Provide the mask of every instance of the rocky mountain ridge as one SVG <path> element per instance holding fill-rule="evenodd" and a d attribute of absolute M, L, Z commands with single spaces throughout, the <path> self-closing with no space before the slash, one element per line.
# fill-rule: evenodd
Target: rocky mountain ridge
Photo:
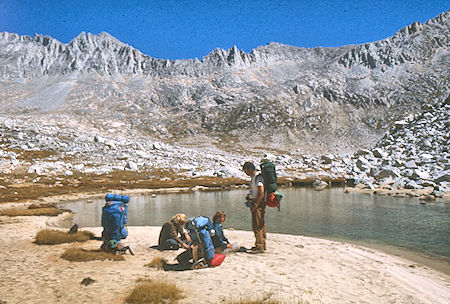
<path fill-rule="evenodd" d="M 248 53 L 241 51 L 235 46 L 228 50 L 216 49 L 202 59 L 172 60 L 156 59 L 142 53 L 105 32 L 95 35 L 83 32 L 66 45 L 51 37 L 37 34 L 33 37 L 4 32 L 0 34 L 2 66 L 1 77 L 5 79 L 25 78 L 30 79 L 47 75 L 58 75 L 76 72 L 83 73 L 95 72 L 101 75 L 139 75 L 164 77 L 175 75 L 199 76 L 216 72 L 229 67 L 236 69 L 267 65 L 287 61 L 299 61 L 303 63 L 319 65 L 336 61 L 347 69 L 359 65 L 372 69 L 379 67 L 390 67 L 421 58 L 430 58 L 438 47 L 448 47 L 448 11 L 423 24 L 416 22 L 400 30 L 392 37 L 379 41 L 356 46 L 347 46 L 336 48 L 319 48 L 308 49 L 273 43 L 255 49 Z M 308 57 L 322 57 L 322 62 L 316 60 L 308 60 Z"/>
<path fill-rule="evenodd" d="M 320 55 L 329 56 L 335 53 L 334 49 L 328 48 L 305 49 L 276 43 L 272 43 L 255 49 L 248 53 L 241 51 L 235 46 L 228 50 L 217 48 L 202 59 L 183 59 L 179 60 L 157 59 L 146 55 L 117 39 L 105 32 L 95 35 L 83 32 L 67 44 L 62 43 L 51 37 L 37 34 L 33 37 L 4 32 L 0 36 L 0 44 L 3 48 L 2 55 L 4 59 L 1 77 L 5 79 L 13 79 L 20 78 L 31 79 L 48 75 L 62 75 L 75 72 L 82 73 L 96 72 L 100 75 L 136 75 L 165 77 L 177 75 L 192 76 L 196 77 L 217 72 L 227 68 L 241 68 L 271 64 L 282 61 L 293 60 L 304 60 L 310 55 Z M 349 47 L 343 47 L 341 53 Z"/>
<path fill-rule="evenodd" d="M 200 60 L 166 60 L 152 58 L 104 33 L 97 35 L 82 33 L 66 45 L 48 36 L 37 35 L 32 37 L 0 32 L 0 168 L 7 174 L 21 173 L 42 175 L 103 174 L 116 170 L 147 171 L 156 168 L 172 168 L 187 176 L 243 177 L 239 166 L 247 159 L 259 159 L 269 152 L 280 166 L 280 174 L 305 178 L 303 171 L 315 172 L 309 178 L 324 176 L 333 179 L 344 179 L 369 188 L 386 183 L 416 188 L 435 187 L 437 192 L 448 191 L 448 126 L 450 12 L 445 12 L 423 24 L 415 23 L 400 30 L 392 37 L 363 45 L 308 49 L 273 43 L 259 47 L 248 54 L 234 47 L 229 50 L 216 49 Z M 35 160 L 25 160 L 23 156 L 35 154 L 45 156 Z M 404 132 L 396 131 L 402 121 L 406 122 Z"/>

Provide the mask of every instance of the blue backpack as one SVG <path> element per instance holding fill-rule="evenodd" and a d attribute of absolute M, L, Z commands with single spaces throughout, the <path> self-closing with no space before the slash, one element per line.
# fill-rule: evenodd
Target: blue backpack
<path fill-rule="evenodd" d="M 118 251 L 124 253 L 128 250 L 133 254 L 131 250 L 128 246 L 124 247 L 121 242 L 121 239 L 127 238 L 128 233 L 126 226 L 128 219 L 127 213 L 129 198 L 128 196 L 117 195 L 109 193 L 105 197 L 106 203 L 102 209 L 102 214 L 101 223 L 103 228 L 102 237 L 103 243 L 101 247 L 103 250 L 115 252 Z"/>
<path fill-rule="evenodd" d="M 213 233 L 214 231 L 212 223 L 208 217 L 202 216 L 197 217 L 189 218 L 186 223 L 186 228 L 187 228 L 193 242 L 197 242 L 202 245 L 202 247 L 204 254 L 204 258 L 208 261 L 214 258 L 214 248 L 210 233 Z"/>

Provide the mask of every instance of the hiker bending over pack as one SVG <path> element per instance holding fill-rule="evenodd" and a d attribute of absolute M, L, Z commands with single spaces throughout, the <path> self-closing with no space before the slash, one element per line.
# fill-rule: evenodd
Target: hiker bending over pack
<path fill-rule="evenodd" d="M 172 217 L 171 221 L 165 223 L 162 227 L 159 237 L 159 241 L 158 245 L 160 250 L 176 250 L 180 248 L 188 249 L 191 243 L 191 239 L 187 231 L 185 230 L 184 225 L 187 219 L 186 214 L 177 214 Z"/>
<path fill-rule="evenodd" d="M 250 249 L 254 253 L 263 253 L 266 249 L 266 238 L 265 211 L 266 204 L 264 198 L 264 179 L 262 175 L 258 174 L 255 167 L 253 163 L 247 161 L 243 166 L 244 173 L 251 177 L 251 180 L 249 193 L 246 198 L 247 200 L 247 206 L 250 207 L 252 218 L 252 229 L 254 233 L 255 237 L 255 246 Z"/>
<path fill-rule="evenodd" d="M 180 265 L 189 266 L 188 268 L 195 269 L 213 266 L 219 266 L 225 258 L 225 254 L 215 253 L 212 237 L 215 235 L 213 224 L 209 218 L 204 216 L 198 216 L 187 219 L 186 226 L 187 231 L 188 229 L 192 242 L 192 246 L 176 257 L 176 259 Z M 219 228 L 223 237 L 223 232 L 220 226 Z"/>
<path fill-rule="evenodd" d="M 238 251 L 240 247 L 238 243 L 231 244 L 225 236 L 224 236 L 222 224 L 226 219 L 226 215 L 223 211 L 219 210 L 213 217 L 213 228 L 215 233 L 212 237 L 214 248 L 215 253 L 228 253 Z"/>

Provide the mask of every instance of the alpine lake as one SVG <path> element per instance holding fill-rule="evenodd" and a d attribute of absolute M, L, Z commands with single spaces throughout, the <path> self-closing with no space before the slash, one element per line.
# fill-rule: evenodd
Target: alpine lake
<path fill-rule="evenodd" d="M 433 264 L 433 261 L 443 266 L 445 273 L 450 267 L 450 204 L 440 201 L 424 204 L 416 198 L 403 198 L 357 193 L 346 193 L 340 188 L 332 188 L 321 191 L 315 191 L 310 188 L 289 187 L 278 189 L 284 195 L 280 209 L 266 207 L 266 224 L 268 233 L 280 233 L 322 238 L 363 245 L 403 256 L 411 254 L 415 257 Z M 245 198 L 247 190 L 220 191 L 138 195 L 131 196 L 128 205 L 128 226 L 159 226 L 170 219 L 175 213 L 184 213 L 189 217 L 203 215 L 211 218 L 217 210 L 223 210 L 227 215 L 226 221 L 223 225 L 225 229 L 230 228 L 251 231 L 251 217 L 249 208 L 245 206 Z M 64 203 L 64 208 L 69 208 L 75 213 L 73 222 L 80 227 L 93 227 L 101 225 L 101 214 L 105 199 L 97 199 L 88 203 L 84 200 Z"/>

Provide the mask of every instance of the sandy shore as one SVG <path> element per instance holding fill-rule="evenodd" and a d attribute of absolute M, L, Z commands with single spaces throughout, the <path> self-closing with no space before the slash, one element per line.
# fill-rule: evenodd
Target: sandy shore
<path fill-rule="evenodd" d="M 74 247 L 97 249 L 100 245 L 100 241 L 50 246 L 40 246 L 33 243 L 37 231 L 44 228 L 60 228 L 65 230 L 70 224 L 70 215 L 66 213 L 55 218 L 43 217 L 0 217 L 0 230 L 2 234 L 0 245 L 0 303 L 122 303 L 133 287 L 137 278 L 162 278 L 177 284 L 184 292 L 185 297 L 179 303 L 225 303 L 231 300 L 248 299 L 264 294 L 286 303 L 450 303 L 450 276 L 402 258 L 356 245 L 300 236 L 277 234 L 268 234 L 268 250 L 265 254 L 254 255 L 243 253 L 229 254 L 220 267 L 190 271 L 174 272 L 143 266 L 156 257 L 165 257 L 169 263 L 175 263 L 174 258 L 180 251 L 160 252 L 149 247 L 157 243 L 160 227 L 129 227 L 129 238 L 125 241 L 135 252 L 134 256 L 127 254 L 124 261 L 69 262 L 61 259 L 61 255 L 67 248 Z M 251 247 L 254 240 L 252 232 L 225 230 L 229 239 L 247 247 Z M 80 284 L 83 279 L 88 277 L 95 279 L 95 283 L 87 286 Z M 84 229 L 100 235 L 101 227 Z"/>

